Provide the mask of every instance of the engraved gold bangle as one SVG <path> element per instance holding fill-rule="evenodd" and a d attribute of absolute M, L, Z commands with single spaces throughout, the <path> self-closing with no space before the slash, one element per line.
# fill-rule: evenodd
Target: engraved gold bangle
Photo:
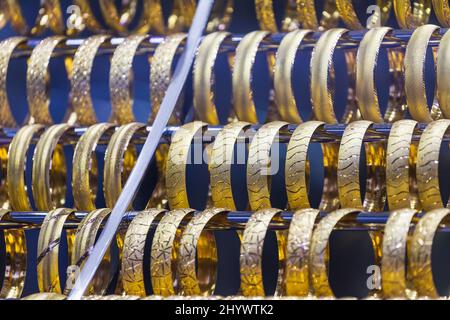
<path fill-rule="evenodd" d="M 312 208 L 308 194 L 310 174 L 309 170 L 310 166 L 308 159 L 308 149 L 312 141 L 314 135 L 319 132 L 323 134 L 323 122 L 315 121 L 309 121 L 299 125 L 293 133 L 287 147 L 285 171 L 285 182 L 289 208 L 295 209 Z M 324 183 L 321 200 L 318 208 L 323 211 L 327 212 L 335 210 L 339 207 L 339 200 L 337 190 L 337 176 L 336 176 L 339 145 L 333 142 L 321 144 L 323 157 L 324 175 Z"/>
<path fill-rule="evenodd" d="M 414 0 L 413 5 L 411 5 L 411 0 L 394 0 L 394 9 L 397 20 L 398 25 L 403 29 L 414 29 L 418 27 L 427 23 L 429 19 L 431 12 L 431 0 Z"/>
<path fill-rule="evenodd" d="M 403 118 L 407 107 L 404 100 L 403 87 L 403 83 L 401 73 L 403 63 L 403 54 L 398 50 L 392 49 L 388 50 L 389 70 L 393 77 L 394 81 L 390 84 L 389 97 L 384 116 L 381 112 L 376 86 L 375 75 L 378 57 L 383 39 L 391 37 L 391 33 L 392 29 L 387 27 L 370 29 L 365 35 L 363 39 L 360 43 L 357 55 L 357 61 L 356 94 L 360 111 L 363 119 L 379 123 L 384 122 L 394 122 Z"/>
<path fill-rule="evenodd" d="M 101 123 L 89 127 L 79 140 L 75 148 L 73 159 L 74 164 L 72 171 L 72 189 L 75 207 L 79 210 L 84 211 L 93 211 L 96 207 L 95 203 L 97 192 L 97 187 L 98 173 L 97 162 L 95 154 L 95 150 L 101 137 L 114 129 L 113 125 L 108 123 Z"/>
<path fill-rule="evenodd" d="M 446 28 L 450 27 L 450 8 L 448 0 L 432 0 L 432 1 L 434 12 L 439 22 L 442 27 Z"/>
<path fill-rule="evenodd" d="M 343 20 L 347 27 L 353 30 L 368 29 L 375 26 L 383 26 L 387 21 L 389 17 L 392 6 L 392 0 L 377 0 L 376 4 L 378 7 L 379 12 L 375 12 L 367 22 L 363 24 L 361 23 L 353 6 L 353 0 L 336 0 L 336 5 L 340 15 L 341 19 Z"/>
<path fill-rule="evenodd" d="M 152 243 L 151 254 L 151 278 L 153 293 L 156 295 L 160 295 L 165 297 L 177 294 L 179 294 L 179 287 L 177 271 L 178 261 L 179 257 L 178 253 L 181 235 L 180 224 L 184 221 L 191 219 L 195 210 L 191 209 L 177 209 L 166 213 L 160 221 L 156 229 Z"/>
<path fill-rule="evenodd" d="M 92 67 L 97 53 L 100 46 L 106 42 L 110 37 L 106 35 L 94 35 L 85 40 L 75 53 L 74 57 L 72 74 L 70 78 L 71 83 L 70 100 L 71 105 L 76 115 L 77 123 L 81 125 L 91 125 L 98 122 L 91 96 L 91 86 L 90 86 Z"/>
<path fill-rule="evenodd" d="M 186 168 L 189 161 L 188 156 L 191 145 L 194 141 L 196 147 L 201 143 L 200 141 L 203 130 L 207 127 L 205 123 L 196 121 L 184 125 L 173 135 L 169 150 L 166 171 L 166 185 L 170 186 L 167 190 L 167 195 L 170 209 L 186 208 L 190 208 L 186 182 Z"/>
<path fill-rule="evenodd" d="M 281 219 L 279 215 L 283 211 L 278 209 L 267 208 L 254 212 L 246 224 L 241 243 L 240 258 L 241 288 L 243 296 L 265 296 L 266 294 L 263 283 L 262 260 L 264 242 L 269 225 L 271 221 L 276 221 Z M 284 295 L 284 278 L 286 250 L 285 231 L 276 231 L 278 250 L 278 258 L 279 268 L 275 296 Z"/>
<path fill-rule="evenodd" d="M 68 133 L 73 127 L 67 124 L 60 124 L 49 127 L 41 136 L 36 146 L 33 159 L 32 174 L 32 191 L 35 204 L 38 210 L 45 211 L 49 211 L 64 205 L 66 197 L 67 183 L 67 171 L 63 147 L 60 143 L 60 141 L 64 134 Z"/>
<path fill-rule="evenodd" d="M 42 224 L 39 234 L 37 252 L 37 274 L 39 289 L 40 292 L 47 292 L 62 293 L 62 284 L 60 283 L 59 272 L 59 249 L 64 226 L 66 221 L 74 220 L 74 212 L 72 209 L 60 208 L 49 212 L 46 216 Z M 69 240 L 69 237 L 73 237 L 73 233 L 71 234 L 67 229 L 68 247 L 69 254 L 71 252 L 73 242 Z"/>
<path fill-rule="evenodd" d="M 317 16 L 314 0 L 297 0 L 297 7 L 300 14 L 300 20 L 302 23 L 303 28 L 314 29 L 318 29 L 321 31 L 325 29 L 329 29 L 337 26 L 339 19 L 339 13 L 337 9 L 335 0 L 327 0 L 325 1 L 321 16 Z"/>
<path fill-rule="evenodd" d="M 441 112 L 435 98 L 433 104 L 429 109 L 425 87 L 425 65 L 427 54 L 428 45 L 432 37 L 437 35 L 439 27 L 435 25 L 423 25 L 415 30 L 408 43 L 406 48 L 404 72 L 405 80 L 405 89 L 408 107 L 412 118 L 420 122 L 424 122 L 428 123 L 441 117 Z"/>
<path fill-rule="evenodd" d="M 413 137 L 417 132 L 417 122 L 413 120 L 401 120 L 392 124 L 387 144 L 386 159 L 386 186 L 387 198 L 390 210 L 396 210 L 405 208 L 420 209 L 419 197 L 417 189 L 416 171 L 418 143 L 413 141 Z"/>
<path fill-rule="evenodd" d="M 288 123 L 280 121 L 275 121 L 266 124 L 259 128 L 256 134 L 250 144 L 247 163 L 247 188 L 250 207 L 253 211 L 272 207 L 271 203 L 270 194 L 271 193 L 269 180 L 274 170 L 272 167 L 271 155 L 271 151 L 274 144 L 278 144 L 277 138 L 280 131 L 286 128 Z"/>
<path fill-rule="evenodd" d="M 257 18 L 261 30 L 266 30 L 272 33 L 277 33 L 278 29 L 277 22 L 275 18 L 275 14 L 273 6 L 273 0 L 255 0 L 255 6 Z M 287 1 L 285 11 L 285 16 L 281 24 L 281 31 L 285 32 L 293 30 L 299 28 L 301 24 L 300 17 L 300 6 L 298 6 L 298 1 Z"/>
<path fill-rule="evenodd" d="M 361 120 L 349 124 L 346 128 L 342 137 L 339 151 L 337 177 L 338 190 L 341 207 L 346 208 L 354 208 L 363 209 L 367 211 L 383 211 L 386 198 L 385 185 L 385 171 L 386 161 L 384 141 L 364 143 L 364 138 L 369 131 L 373 123 L 369 121 Z M 359 179 L 359 171 L 361 154 L 361 150 L 363 146 L 366 154 L 366 170 L 367 174 L 366 181 L 366 189 L 363 202 Z"/>
<path fill-rule="evenodd" d="M 9 209 L 10 207 L 10 202 L 8 194 L 8 176 L 7 178 L 8 172 L 8 162 L 9 164 L 8 157 L 9 157 L 8 153 L 8 149 L 7 145 L 0 145 L 0 208 Z M 0 129 L 0 131 L 4 131 L 2 130 Z"/>
<path fill-rule="evenodd" d="M 437 90 L 437 97 L 440 111 L 442 112 L 444 118 L 450 119 L 450 86 L 448 83 L 446 76 L 450 70 L 450 62 L 446 58 L 450 53 L 450 33 L 446 32 L 442 38 L 439 45 L 437 57 L 436 62 L 437 68 L 436 66 L 437 80 L 436 84 Z"/>
<path fill-rule="evenodd" d="M 450 196 L 448 199 L 442 198 L 439 183 L 439 158 L 441 146 L 444 137 L 449 134 L 450 124 L 450 120 L 442 119 L 429 124 L 423 132 L 420 139 L 419 143 L 416 173 L 417 177 L 419 196 L 420 201 L 422 206 L 425 211 L 442 208 L 450 206 Z"/>
<path fill-rule="evenodd" d="M 292 86 L 292 75 L 297 52 L 302 42 L 313 32 L 310 30 L 295 30 L 285 35 L 277 50 L 274 75 L 274 85 L 275 101 L 280 115 L 280 119 L 292 123 L 301 123 L 302 119 L 299 113 L 294 94 L 294 90 Z"/>
<path fill-rule="evenodd" d="M 236 210 L 236 204 L 233 197 L 231 170 L 235 158 L 234 154 L 235 146 L 237 145 L 238 154 L 238 161 L 240 160 L 244 163 L 246 159 L 239 158 L 244 153 L 242 147 L 246 148 L 245 144 L 238 144 L 238 138 L 243 136 L 245 130 L 249 128 L 250 124 L 246 122 L 235 122 L 227 125 L 219 132 L 212 147 L 211 157 L 211 161 L 209 166 L 211 191 L 213 203 L 215 207 L 223 207 L 232 210 Z"/>
<path fill-rule="evenodd" d="M 409 258 L 409 269 L 414 288 L 417 292 L 418 296 L 425 296 L 433 298 L 438 298 L 439 294 L 437 291 L 433 277 L 432 266 L 432 254 L 433 242 L 437 231 L 443 224 L 447 224 L 449 221 L 450 209 L 435 209 L 425 214 L 418 222 L 416 226 L 410 243 Z"/>
<path fill-rule="evenodd" d="M 410 282 L 409 280 L 410 276 L 406 269 L 406 265 L 407 252 L 409 252 L 408 235 L 410 226 L 417 211 L 410 209 L 402 209 L 391 212 L 384 229 L 384 233 L 382 250 L 381 267 L 382 292 L 384 298 L 405 297 L 412 297 L 413 293 L 409 287 Z"/>
<path fill-rule="evenodd" d="M 208 296 L 213 294 L 215 289 L 218 258 L 214 232 L 206 229 L 209 223 L 215 222 L 220 224 L 228 212 L 226 209 L 218 208 L 210 208 L 194 216 L 186 227 L 181 237 L 179 250 L 178 267 L 178 272 L 180 288 L 182 295 L 187 295 Z"/>

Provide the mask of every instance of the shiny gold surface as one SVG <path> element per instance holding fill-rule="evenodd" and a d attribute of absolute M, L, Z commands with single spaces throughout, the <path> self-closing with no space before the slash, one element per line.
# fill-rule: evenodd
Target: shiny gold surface
<path fill-rule="evenodd" d="M 303 28 L 318 30 L 322 31 L 328 29 L 336 27 L 339 21 L 339 13 L 336 6 L 336 0 L 325 0 L 323 10 L 320 14 L 317 13 L 314 0 L 297 0 L 297 9 L 300 15 L 300 20 L 302 23 Z"/>
<path fill-rule="evenodd" d="M 418 27 L 427 23 L 429 19 L 431 12 L 431 0 L 394 0 L 394 9 L 397 20 L 397 22 L 402 29 L 414 29 Z M 411 2 L 413 3 L 411 6 Z"/>
<path fill-rule="evenodd" d="M 437 98 L 440 110 L 444 118 L 450 118 L 450 85 L 447 76 L 450 71 L 450 62 L 447 58 L 450 54 L 450 33 L 446 32 L 440 41 L 436 62 L 436 69 L 437 77 L 436 82 L 437 94 Z"/>
<path fill-rule="evenodd" d="M 273 5 L 273 0 L 255 0 L 255 7 L 257 19 L 261 30 L 265 30 L 274 33 L 280 32 L 278 28 Z M 281 31 L 284 32 L 299 28 L 301 24 L 300 17 L 300 7 L 299 5 L 300 1 L 296 0 L 290 0 L 286 2 L 285 13 L 284 17 L 281 23 Z"/>
<path fill-rule="evenodd" d="M 377 0 L 376 3 L 380 11 L 380 14 L 374 13 L 371 19 L 366 22 L 361 22 L 353 6 L 353 0 L 336 0 L 336 5 L 340 15 L 341 19 L 343 20 L 347 27 L 353 30 L 358 30 L 362 29 L 371 28 L 375 26 L 383 26 L 387 21 L 389 17 L 393 2 L 392 0 Z"/>

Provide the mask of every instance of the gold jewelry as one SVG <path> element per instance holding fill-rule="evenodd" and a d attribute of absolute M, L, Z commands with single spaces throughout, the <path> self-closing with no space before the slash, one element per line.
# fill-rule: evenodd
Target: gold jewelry
<path fill-rule="evenodd" d="M 394 0 L 394 9 L 397 20 L 397 22 L 402 29 L 414 29 L 418 27 L 427 23 L 429 19 L 431 12 L 431 0 L 414 0 L 414 4 L 411 6 L 411 0 Z"/>
<path fill-rule="evenodd" d="M 206 33 L 210 33 L 216 31 L 222 31 L 227 30 L 231 21 L 234 10 L 233 4 L 235 0 L 219 0 L 214 3 L 206 29 Z"/>
<path fill-rule="evenodd" d="M 38 210 L 45 211 L 49 211 L 64 205 L 66 197 L 67 183 L 66 184 L 67 172 L 63 147 L 59 142 L 63 135 L 69 132 L 73 127 L 67 124 L 60 124 L 49 127 L 41 136 L 36 146 L 33 159 L 32 174 L 32 191 L 35 204 Z"/>
<path fill-rule="evenodd" d="M 439 158 L 441 146 L 444 137 L 448 134 L 450 126 L 450 120 L 442 119 L 430 123 L 422 133 L 419 143 L 416 173 L 418 185 L 419 197 L 422 206 L 425 211 L 442 208 L 450 206 L 450 199 L 442 199 L 439 183 Z"/>
<path fill-rule="evenodd" d="M 314 0 L 297 0 L 297 9 L 300 14 L 300 22 L 302 20 L 303 28 L 312 29 L 319 29 L 320 31 L 331 28 L 336 27 L 339 21 L 339 13 L 337 9 L 335 0 L 326 0 L 323 7 L 322 13 L 320 17 L 318 17 L 316 12 Z"/>
<path fill-rule="evenodd" d="M 7 174 L 8 174 L 7 170 L 8 166 L 8 150 L 7 146 L 1 146 L 0 144 L 0 208 L 7 209 L 11 208 L 10 207 L 10 201 L 8 195 Z M 0 129 L 0 131 L 4 131 L 2 130 Z"/>
<path fill-rule="evenodd" d="M 278 29 L 277 22 L 275 18 L 275 14 L 273 6 L 273 0 L 255 0 L 255 6 L 257 18 L 261 30 L 266 30 L 272 33 L 277 33 Z M 301 24 L 300 17 L 300 8 L 298 5 L 298 1 L 287 1 L 285 12 L 285 16 L 281 24 L 281 31 L 290 31 L 299 28 Z"/>
<path fill-rule="evenodd" d="M 8 22 L 9 20 L 9 14 L 7 4 L 4 0 L 1 4 L 0 2 L 0 29 L 3 29 Z"/>
<path fill-rule="evenodd" d="M 188 159 L 189 151 L 193 142 L 195 143 L 194 148 L 198 148 L 198 144 L 202 145 L 201 141 L 197 141 L 202 137 L 203 130 L 208 126 L 203 122 L 195 121 L 181 126 L 172 137 L 172 141 L 170 145 L 166 170 L 166 185 L 170 186 L 167 190 L 167 195 L 170 209 L 186 208 L 190 208 L 187 190 L 186 179 L 186 168 L 190 160 Z"/>
<path fill-rule="evenodd" d="M 72 189 L 75 207 L 79 210 L 84 211 L 91 211 L 96 209 L 95 203 L 97 192 L 97 187 L 98 173 L 97 160 L 95 154 L 95 150 L 102 136 L 114 130 L 114 126 L 109 123 L 99 123 L 88 128 L 78 141 L 74 151 L 73 160 L 74 165 L 72 171 Z"/>
<path fill-rule="evenodd" d="M 432 1 L 434 12 L 439 22 L 442 27 L 446 28 L 450 27 L 450 8 L 448 0 L 432 0 Z"/>
<path fill-rule="evenodd" d="M 186 296 L 192 295 L 205 296 L 213 295 L 215 289 L 217 262 L 217 251 L 214 233 L 213 231 L 205 230 L 208 224 L 214 222 L 219 224 L 223 223 L 224 218 L 229 210 L 218 208 L 210 208 L 194 216 L 186 227 L 181 237 L 179 249 L 178 268 L 179 281 L 181 293 Z"/>
<path fill-rule="evenodd" d="M 289 208 L 294 209 L 312 208 L 312 206 L 309 200 L 308 192 L 309 186 L 310 164 L 307 157 L 309 145 L 312 143 L 313 136 L 318 132 L 324 133 L 323 130 L 324 123 L 317 121 L 309 121 L 299 125 L 293 133 L 287 147 L 285 171 L 285 182 Z M 339 200 L 337 190 L 337 180 L 336 173 L 337 169 L 339 144 L 331 142 L 321 144 L 323 156 L 324 176 L 324 185 L 319 209 L 327 212 L 335 210 L 339 207 Z"/>
<path fill-rule="evenodd" d="M 436 86 L 438 105 L 438 110 L 442 112 L 444 118 L 450 118 L 450 86 L 446 78 L 447 73 L 450 68 L 450 62 L 445 58 L 450 52 L 450 33 L 446 32 L 442 38 L 439 45 L 437 57 L 436 61 L 437 67 L 437 81 Z"/>
<path fill-rule="evenodd" d="M 280 119 L 292 123 L 301 123 L 302 119 L 299 113 L 295 99 L 294 92 L 292 85 L 292 74 L 297 52 L 304 39 L 313 33 L 311 30 L 295 30 L 285 35 L 279 46 L 277 51 L 274 75 L 274 85 L 275 101 L 280 115 Z"/>
<path fill-rule="evenodd" d="M 392 124 L 387 144 L 386 159 L 386 186 L 389 208 L 391 210 L 396 210 L 404 208 L 419 209 L 420 205 L 415 172 L 416 172 L 417 152 L 418 143 L 413 142 L 413 137 L 417 132 L 417 122 L 413 120 L 401 120 Z"/>
<path fill-rule="evenodd" d="M 65 295 L 52 293 L 44 292 L 46 293 L 40 292 L 42 293 L 37 293 L 33 294 L 21 299 L 22 300 L 65 300 L 67 297 Z"/>
<path fill-rule="evenodd" d="M 138 4 L 136 0 L 126 1 L 122 1 L 123 8 L 118 12 L 115 2 L 110 0 L 100 0 L 99 4 L 101 12 L 106 24 L 113 30 L 123 33 L 127 31 L 126 27 L 130 24 L 135 16 L 137 7 Z M 145 13 L 145 6 L 147 1 L 142 2 L 144 6 L 142 9 L 144 15 Z"/>
<path fill-rule="evenodd" d="M 337 175 L 337 181 L 340 204 L 344 208 L 354 208 L 363 209 L 366 211 L 383 211 L 386 199 L 385 172 L 386 163 L 385 144 L 383 140 L 376 142 L 364 143 L 364 138 L 370 129 L 373 123 L 369 121 L 361 120 L 350 123 L 346 128 L 342 137 L 339 152 Z M 365 150 L 367 175 L 366 180 L 366 189 L 364 199 L 362 202 L 360 183 L 359 180 L 359 171 L 361 152 L 363 145 Z"/>
<path fill-rule="evenodd" d="M 360 111 L 364 119 L 379 123 L 384 122 L 394 122 L 403 118 L 407 107 L 404 101 L 403 86 L 403 82 L 398 71 L 402 69 L 403 55 L 397 50 L 388 50 L 389 69 L 395 80 L 391 83 L 389 93 L 389 99 L 384 116 L 381 112 L 375 81 L 375 74 L 377 66 L 377 61 L 383 39 L 390 38 L 392 29 L 388 27 L 382 27 L 380 28 L 374 28 L 368 31 L 360 43 L 357 55 L 357 61 L 356 94 Z"/>
<path fill-rule="evenodd" d="M 267 208 L 271 208 L 270 191 L 270 184 L 269 180 L 274 171 L 272 167 L 271 150 L 274 144 L 279 144 L 278 135 L 280 131 L 286 129 L 288 122 L 275 121 L 266 124 L 259 128 L 256 134 L 250 144 L 249 148 L 247 164 L 247 185 L 248 197 L 251 209 L 255 211 Z"/>
<path fill-rule="evenodd" d="M 439 27 L 434 25 L 424 25 L 417 28 L 412 35 L 406 48 L 404 73 L 405 81 L 405 89 L 408 107 L 412 118 L 420 122 L 424 122 L 428 123 L 441 117 L 441 112 L 435 98 L 430 109 L 428 106 L 427 97 L 425 87 L 425 64 L 428 45 L 432 37 L 437 35 Z"/>
<path fill-rule="evenodd" d="M 425 296 L 438 299 L 439 295 L 435 286 L 432 271 L 432 261 L 431 261 L 433 242 L 438 228 L 449 221 L 450 209 L 435 209 L 425 214 L 418 222 L 416 226 L 410 243 L 409 258 L 409 267 L 410 275 L 414 284 L 414 288 L 417 292 L 418 296 Z"/>
<path fill-rule="evenodd" d="M 361 23 L 354 9 L 353 4 L 353 0 L 336 0 L 336 5 L 339 12 L 340 16 L 348 28 L 355 30 L 364 29 L 369 29 L 375 26 L 381 26 L 385 25 L 389 17 L 392 4 L 392 0 L 377 0 L 376 4 L 378 7 L 379 13 L 375 13 L 371 16 L 370 20 L 367 21 L 367 25 Z"/>
<path fill-rule="evenodd" d="M 224 126 L 217 136 L 212 147 L 211 160 L 209 165 L 212 200 L 215 207 L 223 207 L 232 210 L 236 210 L 236 205 L 234 199 L 232 187 L 231 168 L 234 161 L 234 149 L 236 144 L 238 144 L 238 149 L 242 155 L 245 153 L 240 146 L 246 147 L 245 143 L 239 145 L 238 140 L 242 135 L 250 126 L 250 124 L 246 122 L 241 122 L 237 121 Z M 240 160 L 245 164 L 245 159 L 239 159 L 238 157 L 238 164 Z"/>
<path fill-rule="evenodd" d="M 73 4 L 77 6 L 80 10 L 80 15 L 82 19 L 82 23 L 80 24 L 84 24 L 91 32 L 99 34 L 100 33 L 104 33 L 105 31 L 101 25 L 96 18 L 93 12 L 92 11 L 89 0 L 73 0 Z"/>

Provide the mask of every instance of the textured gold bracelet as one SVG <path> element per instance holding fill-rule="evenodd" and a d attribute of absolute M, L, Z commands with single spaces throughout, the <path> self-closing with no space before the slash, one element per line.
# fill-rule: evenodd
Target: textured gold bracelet
<path fill-rule="evenodd" d="M 138 2 L 137 0 L 122 1 L 122 6 L 119 11 L 116 6 L 115 1 L 109 0 L 99 0 L 99 5 L 102 16 L 107 26 L 111 29 L 117 32 L 121 33 L 125 33 L 128 31 L 127 28 L 134 18 L 136 14 Z M 144 15 L 146 14 L 145 9 L 146 4 L 149 0 L 143 1 L 143 6 L 142 10 Z M 154 2 L 154 0 L 149 1 Z"/>
<path fill-rule="evenodd" d="M 65 300 L 67 297 L 65 295 L 53 293 L 43 292 L 39 293 L 36 293 L 31 295 L 25 296 L 27 297 L 20 299 L 23 300 Z"/>
<path fill-rule="evenodd" d="M 335 0 L 325 0 L 321 16 L 318 17 L 315 6 L 315 0 L 297 0 L 297 7 L 300 14 L 300 21 L 302 22 L 303 28 L 324 30 L 336 27 L 339 21 L 339 13 L 337 9 Z"/>
<path fill-rule="evenodd" d="M 418 27 L 427 23 L 429 19 L 431 12 L 431 0 L 414 0 L 414 4 L 411 6 L 411 0 L 394 0 L 394 9 L 397 20 L 397 22 L 402 29 L 414 29 Z"/>
<path fill-rule="evenodd" d="M 361 23 L 353 6 L 353 0 L 336 0 L 336 5 L 339 12 L 341 18 L 344 22 L 348 28 L 355 30 L 370 28 L 377 26 L 383 26 L 387 21 L 389 17 L 393 2 L 392 0 L 377 0 L 376 4 L 378 7 L 379 12 L 374 12 L 371 17 L 367 21 L 367 25 Z"/>
<path fill-rule="evenodd" d="M 83 24 L 91 31 L 98 34 L 100 33 L 104 33 L 105 31 L 101 24 L 96 18 L 91 8 L 89 0 L 73 0 L 73 4 L 77 6 L 78 6 L 82 20 L 82 24 Z"/>
<path fill-rule="evenodd" d="M 266 30 L 272 33 L 277 33 L 279 29 L 275 18 L 275 14 L 273 6 L 273 0 L 255 0 L 255 5 L 256 13 L 259 24 L 261 30 Z M 299 28 L 301 24 L 300 15 L 300 6 L 298 5 L 299 1 L 295 0 L 293 1 L 287 1 L 285 9 L 285 14 L 283 19 L 281 23 L 281 31 L 284 32 L 293 30 Z"/>
<path fill-rule="evenodd" d="M 450 27 L 450 8 L 448 0 L 432 0 L 432 1 L 434 12 L 439 22 L 442 27 L 446 28 Z"/>
<path fill-rule="evenodd" d="M 436 83 L 437 97 L 440 111 L 442 112 L 444 118 L 450 118 L 450 86 L 448 83 L 446 76 L 450 70 L 450 62 L 445 58 L 450 52 L 450 33 L 446 32 L 442 38 L 439 45 L 437 57 L 436 61 L 437 67 L 436 66 L 437 79 Z"/>

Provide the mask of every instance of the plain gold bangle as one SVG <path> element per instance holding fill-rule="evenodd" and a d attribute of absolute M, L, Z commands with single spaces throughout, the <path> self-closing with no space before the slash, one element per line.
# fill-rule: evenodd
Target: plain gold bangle
<path fill-rule="evenodd" d="M 297 0 L 297 7 L 300 14 L 300 20 L 302 23 L 303 28 L 318 30 L 322 31 L 323 30 L 332 28 L 336 27 L 339 21 L 339 13 L 337 9 L 335 0 L 327 0 L 325 1 L 321 16 L 317 16 L 314 0 Z"/>
<path fill-rule="evenodd" d="M 414 29 L 418 27 L 427 23 L 429 19 L 431 12 L 431 0 L 414 0 L 414 4 L 411 6 L 411 0 L 394 0 L 394 9 L 397 20 L 397 22 L 402 29 Z"/>
<path fill-rule="evenodd" d="M 353 0 L 336 0 L 336 5 L 340 15 L 341 19 L 343 20 L 347 27 L 353 30 L 369 29 L 374 26 L 383 26 L 387 21 L 389 17 L 393 2 L 392 0 L 377 0 L 376 4 L 379 10 L 379 14 L 375 13 L 372 15 L 370 21 L 368 18 L 367 23 L 362 24 L 359 19 L 353 6 Z"/>
<path fill-rule="evenodd" d="M 450 62 L 446 58 L 450 52 L 450 33 L 446 32 L 442 38 L 439 45 L 437 57 L 436 61 L 437 67 L 436 66 L 437 80 L 436 84 L 437 92 L 437 97 L 439 105 L 440 110 L 445 118 L 450 118 L 450 84 L 448 83 L 447 76 L 450 71 Z"/>

